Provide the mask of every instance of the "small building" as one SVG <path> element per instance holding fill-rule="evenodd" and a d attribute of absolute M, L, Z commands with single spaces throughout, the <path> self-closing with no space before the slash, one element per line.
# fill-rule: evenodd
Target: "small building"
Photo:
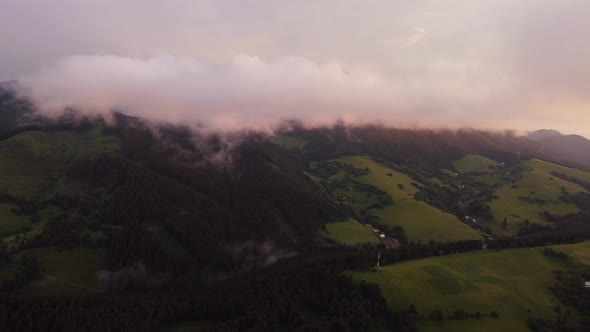
<path fill-rule="evenodd" d="M 381 234 L 378 236 L 382 239 L 386 238 L 385 237 L 385 234 Z"/>
<path fill-rule="evenodd" d="M 586 281 L 585 284 L 585 288 L 590 288 L 590 281 Z"/>

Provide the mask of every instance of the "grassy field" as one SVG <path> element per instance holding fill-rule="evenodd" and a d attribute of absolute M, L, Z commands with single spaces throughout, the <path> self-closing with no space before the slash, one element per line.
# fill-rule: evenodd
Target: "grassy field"
<path fill-rule="evenodd" d="M 292 136 L 284 135 L 274 135 L 276 136 L 272 136 L 271 141 L 276 144 L 289 148 L 294 149 L 301 149 L 307 146 L 308 142 L 300 138 Z"/>
<path fill-rule="evenodd" d="M 45 190 L 58 187 L 62 176 L 66 168 L 74 161 L 114 151 L 119 148 L 119 142 L 115 136 L 103 136 L 101 127 L 85 132 L 63 131 L 28 131 L 7 139 L 0 142 L 0 190 L 16 196 L 31 197 Z"/>
<path fill-rule="evenodd" d="M 443 323 L 424 321 L 421 325 L 423 331 L 496 331 L 502 329 L 506 331 L 527 331 L 526 322 L 528 309 L 534 314 L 550 317 L 555 314 L 551 309 L 558 303 L 549 288 L 554 282 L 552 271 L 556 269 L 569 270 L 588 269 L 590 260 L 590 241 L 578 244 L 558 246 L 555 248 L 571 255 L 573 259 L 566 261 L 543 255 L 542 248 L 531 248 L 469 253 L 423 259 L 385 266 L 381 272 L 351 272 L 354 278 L 376 283 L 380 286 L 388 302 L 395 308 L 404 308 L 414 303 L 420 313 L 428 314 L 437 308 L 447 314 L 461 308 L 470 312 L 479 311 L 483 313 L 498 311 L 500 319 L 487 318 L 483 320 L 447 321 Z"/>
<path fill-rule="evenodd" d="M 56 207 L 50 206 L 39 213 L 41 220 L 35 223 L 31 223 L 30 217 L 26 216 L 21 217 L 27 219 L 26 224 L 30 226 L 30 230 L 25 232 L 21 232 L 16 235 L 10 235 L 2 237 L 2 241 L 10 248 L 14 246 L 18 246 L 19 243 L 25 240 L 30 239 L 40 234 L 44 229 L 50 217 L 55 215 L 60 212 Z"/>
<path fill-rule="evenodd" d="M 53 248 L 45 248 L 26 251 L 18 255 L 36 256 L 42 262 L 45 269 L 44 274 L 36 279 L 24 289 L 24 293 L 37 295 L 48 294 L 77 293 L 99 292 L 103 290 L 97 276 L 97 272 L 106 265 L 106 253 L 104 249 L 77 248 L 60 252 Z"/>
<path fill-rule="evenodd" d="M 422 201 L 415 200 L 414 195 L 418 189 L 412 184 L 413 180 L 409 176 L 379 164 L 365 156 L 347 156 L 338 160 L 347 163 L 357 168 L 363 169 L 368 167 L 370 173 L 357 179 L 388 193 L 393 198 L 394 204 L 382 209 L 372 211 L 378 218 L 380 223 L 387 225 L 401 225 L 405 230 L 409 240 L 419 240 L 425 242 L 430 240 L 445 241 L 472 239 L 480 239 L 479 233 L 450 214 L 442 211 Z"/>
<path fill-rule="evenodd" d="M 567 167 L 537 159 L 534 159 L 529 161 L 523 162 L 528 166 L 547 173 L 551 173 L 553 171 L 564 173 L 572 177 L 586 182 L 590 182 L 590 172 L 585 171 Z"/>
<path fill-rule="evenodd" d="M 357 211 L 361 211 L 366 209 L 379 202 L 382 196 L 366 192 L 363 188 L 357 187 L 356 183 L 344 181 L 342 182 L 346 183 L 346 187 L 335 189 L 336 196 L 341 199 L 352 205 Z"/>
<path fill-rule="evenodd" d="M 366 243 L 379 243 L 379 240 L 371 228 L 366 227 L 353 220 L 349 220 L 344 222 L 330 223 L 326 224 L 326 229 L 332 239 L 343 244 L 352 245 Z"/>
<path fill-rule="evenodd" d="M 556 250 L 561 251 L 567 254 L 572 257 L 577 261 L 583 264 L 590 266 L 590 241 L 586 241 L 575 245 L 558 245 L 551 247 Z"/>
<path fill-rule="evenodd" d="M 453 162 L 456 169 L 461 173 L 488 173 L 493 171 L 489 166 L 497 166 L 498 162 L 479 155 L 469 154 L 458 160 Z"/>
<path fill-rule="evenodd" d="M 44 229 L 46 224 L 47 224 L 47 220 L 43 220 L 31 225 L 31 230 L 26 232 L 19 233 L 15 235 L 11 235 L 3 237 L 2 240 L 9 248 L 16 247 L 20 244 L 26 240 L 31 239 L 40 234 L 41 234 Z"/>
<path fill-rule="evenodd" d="M 8 203 L 0 203 L 0 237 L 13 232 L 22 230 L 23 228 L 31 225 L 30 218 L 26 216 L 18 216 L 11 212 L 11 208 L 16 208 L 16 205 Z"/>
<path fill-rule="evenodd" d="M 576 170 L 538 160 L 525 161 L 525 165 L 533 169 L 523 173 L 523 178 L 516 182 L 515 186 L 508 184 L 496 192 L 497 198 L 490 203 L 495 222 L 491 227 L 496 233 L 507 235 L 516 233 L 518 229 L 517 225 L 527 219 L 531 222 L 542 224 L 546 223 L 540 213 L 546 211 L 556 215 L 564 215 L 579 212 L 578 206 L 564 202 L 559 199 L 563 187 L 572 194 L 586 190 L 577 184 L 563 180 L 552 175 L 551 171 L 555 170 L 583 179 L 590 177 L 590 173 Z M 505 229 L 501 228 L 500 224 L 506 216 L 509 226 Z M 521 197 L 529 198 L 529 201 L 525 201 Z"/>

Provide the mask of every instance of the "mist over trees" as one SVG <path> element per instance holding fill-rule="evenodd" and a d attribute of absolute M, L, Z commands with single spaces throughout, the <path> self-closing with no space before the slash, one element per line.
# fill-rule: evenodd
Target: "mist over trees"
<path fill-rule="evenodd" d="M 347 155 L 370 155 L 377 162 L 407 174 L 419 182 L 432 177 L 454 178 L 440 168 L 454 169 L 453 161 L 467 154 L 477 154 L 505 162 L 519 177 L 519 162 L 534 157 L 545 157 L 535 142 L 508 132 L 491 132 L 472 130 L 420 130 L 393 128 L 371 125 L 355 126 L 342 123 L 320 128 L 309 128 L 288 121 L 276 134 L 296 136 L 309 143 L 300 148 L 290 148 L 273 143 L 270 133 L 251 131 L 220 133 L 200 128 L 158 123 L 117 113 L 110 119 L 88 118 L 72 111 L 61 117 L 22 124 L 17 116 L 3 131 L 3 140 L 33 131 L 81 133 L 94 132 L 100 137 L 116 137 L 117 151 L 65 161 L 62 180 L 67 189 L 27 198 L 0 192 L 0 201 L 16 205 L 13 212 L 44 224 L 40 231 L 0 248 L 0 258 L 19 272 L 1 284 L 0 305 L 6 314 L 0 317 L 1 324 L 17 330 L 101 330 L 124 327 L 135 330 L 157 330 L 170 323 L 186 320 L 205 320 L 211 323 L 201 331 L 264 330 L 283 328 L 313 331 L 336 330 L 365 331 L 381 325 L 397 331 L 416 331 L 416 321 L 429 315 L 414 308 L 388 308 L 377 285 L 355 282 L 343 271 L 371 268 L 382 245 L 350 248 L 326 241 L 319 234 L 325 231 L 325 224 L 351 218 L 378 226 L 386 236 L 398 239 L 403 247 L 382 253 L 382 264 L 483 249 L 481 240 L 419 243 L 408 240 L 403 227 L 380 225 L 319 186 L 312 176 L 327 177 L 343 170 L 358 177 L 370 171 L 332 161 Z M 105 264 L 97 272 L 105 292 L 90 296 L 20 297 L 18 293 L 46 273 L 44 263 L 35 256 L 16 260 L 18 254 L 48 248 L 62 252 L 83 248 L 105 250 Z M 501 238 L 485 243 L 489 249 L 515 248 L 574 242 L 590 237 L 583 215 L 555 218 L 557 227 L 522 226 L 518 238 Z M 456 192 L 437 185 L 412 184 L 417 191 L 415 198 L 461 218 L 465 213 L 489 218 L 489 200 L 493 199 L 493 190 Z M 352 184 L 378 198 L 371 209 L 397 203 L 384 192 L 360 181 Z M 33 106 L 8 94 L 3 105 L 28 116 Z M 587 209 L 588 197 L 564 192 L 561 199 Z M 456 317 L 474 316 L 467 308 Z M 46 219 L 44 213 L 48 208 L 58 211 Z M 464 207 L 457 204 L 458 199 L 472 202 Z M 554 177 L 568 177 L 557 172 Z M 37 320 L 25 319 L 34 314 Z"/>

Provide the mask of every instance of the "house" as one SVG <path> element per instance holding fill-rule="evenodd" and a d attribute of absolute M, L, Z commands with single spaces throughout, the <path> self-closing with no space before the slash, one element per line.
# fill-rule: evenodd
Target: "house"
<path fill-rule="evenodd" d="M 385 237 L 385 234 L 381 234 L 378 236 L 382 239 L 386 238 Z"/>
<path fill-rule="evenodd" d="M 588 288 L 590 288 L 590 281 L 586 281 L 585 283 L 585 287 Z"/>

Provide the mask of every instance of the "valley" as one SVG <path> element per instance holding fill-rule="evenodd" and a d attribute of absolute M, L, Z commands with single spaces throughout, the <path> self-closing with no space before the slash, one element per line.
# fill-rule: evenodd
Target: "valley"
<path fill-rule="evenodd" d="M 73 1 L 0 1 L 0 310 L 0 332 L 590 332 L 590 37 L 590 0 L 374 1 Z"/>
<path fill-rule="evenodd" d="M 363 329 L 378 330 L 392 324 L 416 326 L 422 331 L 486 329 L 527 330 L 532 318 L 555 320 L 562 316 L 553 309 L 561 303 L 550 291 L 558 270 L 581 273 L 588 270 L 588 242 L 575 243 L 590 238 L 590 229 L 585 225 L 590 172 L 504 151 L 493 154 L 466 153 L 455 157 L 442 153 L 436 159 L 417 161 L 413 150 L 396 147 L 400 154 L 389 156 L 390 148 L 360 142 L 370 140 L 360 128 L 355 128 L 357 137 L 339 136 L 337 127 L 327 134 L 295 131 L 275 137 L 260 136 L 244 142 L 230 169 L 220 168 L 214 157 L 223 147 L 218 138 L 193 138 L 182 128 L 160 128 L 156 137 L 137 120 L 124 117 L 114 126 L 99 122 L 83 126 L 25 130 L 0 141 L 0 226 L 1 246 L 0 283 L 5 296 L 65 299 L 75 296 L 87 299 L 120 292 L 143 304 L 145 291 L 172 297 L 176 289 L 189 288 L 199 292 L 213 285 L 211 297 L 221 296 L 223 287 L 238 287 L 234 297 L 247 296 L 238 286 L 232 286 L 238 276 L 248 276 L 243 282 L 249 285 L 293 271 L 309 271 L 297 278 L 312 278 L 319 266 L 324 266 L 323 283 L 342 279 L 340 302 L 321 300 L 329 308 L 350 308 L 347 301 L 367 301 Z M 308 305 L 314 291 L 307 289 L 303 319 L 284 323 L 329 326 L 341 324 L 320 307 Z M 210 320 L 208 315 L 187 320 L 169 316 L 179 324 L 152 323 L 169 331 L 191 326 L 204 330 L 223 323 Z M 369 307 L 376 304 L 405 319 L 393 324 L 386 314 L 369 313 Z M 372 301 L 355 299 L 345 289 L 363 289 L 369 286 Z M 545 246 L 570 257 L 566 260 L 544 254 Z M 381 256 L 382 270 L 373 272 L 377 252 Z M 208 140 L 213 147 L 194 145 L 194 139 Z"/>

